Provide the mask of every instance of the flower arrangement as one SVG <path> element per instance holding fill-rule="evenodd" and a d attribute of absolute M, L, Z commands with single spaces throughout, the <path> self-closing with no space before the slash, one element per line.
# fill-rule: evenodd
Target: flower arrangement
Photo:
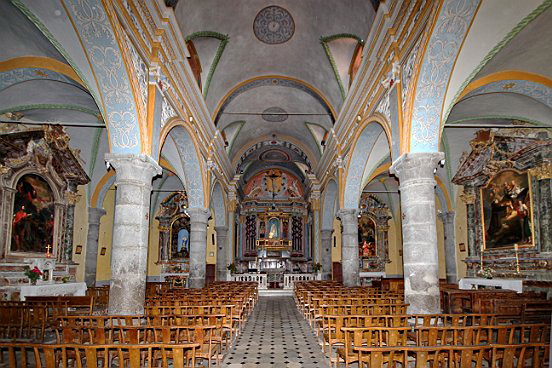
<path fill-rule="evenodd" d="M 64 275 L 62 278 L 62 282 L 65 283 L 69 282 L 71 278 L 69 275 Z"/>
<path fill-rule="evenodd" d="M 231 273 L 235 273 L 237 272 L 237 268 L 235 264 L 236 263 L 232 263 L 230 264 L 229 264 L 227 268 Z"/>
<path fill-rule="evenodd" d="M 314 263 L 313 266 L 313 271 L 316 272 L 320 271 L 322 268 L 322 267 L 321 263 Z"/>
<path fill-rule="evenodd" d="M 484 267 L 486 268 L 483 268 L 479 271 L 476 273 L 480 276 L 490 279 L 493 277 L 494 269 L 493 269 L 489 267 Z"/>
<path fill-rule="evenodd" d="M 43 273 L 35 266 L 32 270 L 29 266 L 25 266 L 25 270 L 24 272 L 25 276 L 27 276 L 31 283 L 31 284 L 35 285 L 37 281 L 42 275 Z"/>

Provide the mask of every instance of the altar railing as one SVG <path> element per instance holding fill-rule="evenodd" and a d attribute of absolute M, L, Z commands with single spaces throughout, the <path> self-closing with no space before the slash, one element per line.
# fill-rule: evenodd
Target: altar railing
<path fill-rule="evenodd" d="M 229 274 L 227 278 L 228 281 L 251 282 L 258 282 L 258 289 L 263 290 L 268 288 L 267 274 L 247 273 L 245 274 Z"/>
<path fill-rule="evenodd" d="M 318 274 L 308 273 L 305 273 L 301 274 L 284 274 L 284 289 L 292 289 L 294 288 L 294 284 L 295 282 L 306 281 L 311 281 L 319 279 Z"/>

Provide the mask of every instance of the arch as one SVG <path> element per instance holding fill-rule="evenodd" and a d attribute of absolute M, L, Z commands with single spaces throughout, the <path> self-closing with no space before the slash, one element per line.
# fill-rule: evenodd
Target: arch
<path fill-rule="evenodd" d="M 143 114 L 141 105 L 137 103 L 138 93 L 135 89 L 132 71 L 126 67 L 131 62 L 127 51 L 129 47 L 118 22 L 111 22 L 114 15 L 111 3 L 98 0 L 91 0 L 84 2 L 75 2 L 61 7 L 70 21 L 60 23 L 58 17 L 51 16 L 54 13 L 44 11 L 42 2 L 25 3 L 18 1 L 12 3 L 25 14 L 50 41 L 68 62 L 92 95 L 102 114 L 108 130 L 110 151 L 114 153 L 129 153 L 134 154 L 148 151 L 146 147 L 142 147 L 143 143 L 142 134 L 147 134 L 145 129 L 142 133 Z"/>
<path fill-rule="evenodd" d="M 464 88 L 455 101 L 453 101 L 453 104 L 462 99 L 473 91 L 480 88 L 495 82 L 500 82 L 514 80 L 532 82 L 536 85 L 541 85 L 544 87 L 552 88 L 552 80 L 545 76 L 533 73 L 529 73 L 524 71 L 514 70 L 507 70 L 490 74 L 471 82 Z"/>
<path fill-rule="evenodd" d="M 161 133 L 161 151 L 162 153 L 166 139 L 170 136 L 174 142 L 179 155 L 185 177 L 183 178 L 190 208 L 203 208 L 207 207 L 206 198 L 206 186 L 202 158 L 197 143 L 189 131 L 187 126 L 180 120 L 173 120 L 171 123 L 166 125 Z"/>
<path fill-rule="evenodd" d="M 372 118 L 365 120 L 362 127 L 357 134 L 351 149 L 351 155 L 344 174 L 345 180 L 343 189 L 343 193 L 340 193 L 340 202 L 343 208 L 358 208 L 360 198 L 362 190 L 362 183 L 366 165 L 375 144 L 382 133 L 386 134 L 388 142 L 387 148 L 390 149 L 389 142 L 390 138 L 385 128 L 385 124 L 381 123 L 380 119 L 376 119 Z"/>
<path fill-rule="evenodd" d="M 438 16 L 431 31 L 431 35 L 425 47 L 420 70 L 416 78 L 413 104 L 410 113 L 409 140 L 408 146 L 411 152 L 434 152 L 438 150 L 439 144 L 439 134 L 441 123 L 441 115 L 449 80 L 461 48 L 482 0 L 443 0 L 438 11 Z"/>
<path fill-rule="evenodd" d="M 335 217 L 336 208 L 336 204 L 338 196 L 338 187 L 336 182 L 334 179 L 330 179 L 325 189 L 323 199 L 323 204 L 322 211 L 323 209 L 322 218 L 321 230 L 329 230 L 333 229 L 333 221 Z"/>
<path fill-rule="evenodd" d="M 71 66 L 55 59 L 47 57 L 31 56 L 27 56 L 25 57 L 19 57 L 10 59 L 0 62 L 0 72 L 5 72 L 18 69 L 43 69 L 58 73 L 70 78 L 84 87 L 86 87 L 84 83 Z"/>
<path fill-rule="evenodd" d="M 90 207 L 95 208 L 102 205 L 107 191 L 113 185 L 115 181 L 115 174 L 114 170 L 109 170 L 111 171 L 106 172 L 102 178 L 98 182 L 91 197 L 90 202 Z"/>
<path fill-rule="evenodd" d="M 226 204 L 225 197 L 223 193 L 222 187 L 219 181 L 216 181 L 213 187 L 211 197 L 210 195 L 211 201 L 211 206 L 213 213 L 214 211 L 215 226 L 226 226 L 227 221 L 226 220 L 227 216 L 226 215 Z"/>
<path fill-rule="evenodd" d="M 310 95 L 318 101 L 330 115 L 333 121 L 337 119 L 337 114 L 329 102 L 329 100 L 316 88 L 303 80 L 291 77 L 275 75 L 268 75 L 264 76 L 259 76 L 244 81 L 238 84 L 229 91 L 221 100 L 215 109 L 212 116 L 214 122 L 216 127 L 221 114 L 230 103 L 234 99 L 241 94 L 253 88 L 264 86 L 283 86 L 298 89 Z"/>

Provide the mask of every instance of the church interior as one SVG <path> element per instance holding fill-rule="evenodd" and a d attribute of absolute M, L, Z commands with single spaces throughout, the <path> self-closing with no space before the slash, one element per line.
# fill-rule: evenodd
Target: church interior
<path fill-rule="evenodd" d="M 248 0 L 0 0 L 0 324 L 0 367 L 290 367 L 548 367 L 550 359 L 552 303 L 552 0 Z"/>

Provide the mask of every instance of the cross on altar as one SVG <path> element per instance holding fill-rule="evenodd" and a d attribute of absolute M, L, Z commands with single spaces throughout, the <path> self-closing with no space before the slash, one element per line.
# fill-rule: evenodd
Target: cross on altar
<path fill-rule="evenodd" d="M 46 257 L 49 257 L 47 258 L 51 257 L 51 255 L 50 251 L 52 248 L 50 244 L 48 244 L 46 248 L 47 252 L 46 253 Z"/>

